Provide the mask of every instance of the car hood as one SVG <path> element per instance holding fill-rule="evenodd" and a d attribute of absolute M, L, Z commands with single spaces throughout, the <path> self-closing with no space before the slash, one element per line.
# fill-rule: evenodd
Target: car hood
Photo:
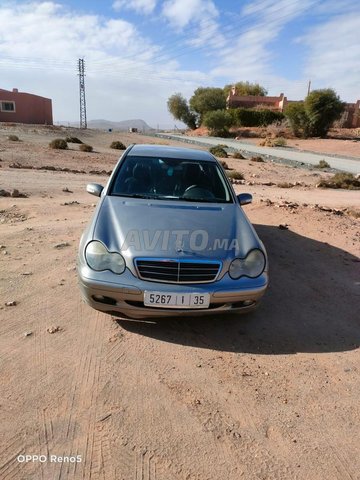
<path fill-rule="evenodd" d="M 94 220 L 93 239 L 102 241 L 110 251 L 121 252 L 127 258 L 144 257 L 215 259 L 220 260 L 237 256 L 244 257 L 252 248 L 261 248 L 261 244 L 251 224 L 238 204 L 213 204 L 171 201 L 164 201 L 137 199 L 126 199 L 119 197 L 105 196 Z"/>

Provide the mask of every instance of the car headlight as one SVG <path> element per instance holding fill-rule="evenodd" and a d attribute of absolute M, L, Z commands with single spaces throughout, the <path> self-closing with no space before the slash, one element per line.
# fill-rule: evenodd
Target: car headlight
<path fill-rule="evenodd" d="M 234 259 L 231 263 L 229 269 L 229 276 L 233 279 L 237 279 L 242 276 L 246 276 L 252 278 L 258 277 L 264 270 L 266 261 L 263 252 L 257 249 L 253 249 L 244 259 L 238 258 Z"/>
<path fill-rule="evenodd" d="M 97 241 L 91 241 L 87 246 L 85 252 L 85 257 L 88 264 L 90 268 L 94 270 L 99 271 L 109 270 L 116 274 L 122 274 L 126 267 L 125 261 L 121 254 L 114 252 L 109 252 L 106 248 L 101 242 Z"/>

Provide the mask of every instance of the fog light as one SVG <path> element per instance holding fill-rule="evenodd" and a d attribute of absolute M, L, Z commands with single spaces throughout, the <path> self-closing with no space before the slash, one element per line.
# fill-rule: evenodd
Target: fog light
<path fill-rule="evenodd" d="M 104 301 L 104 297 L 101 295 L 93 295 L 93 299 L 96 301 L 100 301 L 98 302 Z"/>
<path fill-rule="evenodd" d="M 97 302 L 104 304 L 111 305 L 116 305 L 116 299 L 107 296 L 97 295 L 92 295 L 92 299 Z"/>
<path fill-rule="evenodd" d="M 249 306 L 253 304 L 255 302 L 251 300 L 245 300 L 244 302 L 243 300 L 243 305 L 245 306 Z"/>

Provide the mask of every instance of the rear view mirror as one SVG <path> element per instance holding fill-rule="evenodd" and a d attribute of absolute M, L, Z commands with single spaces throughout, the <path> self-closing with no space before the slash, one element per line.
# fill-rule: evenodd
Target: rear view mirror
<path fill-rule="evenodd" d="M 98 197 L 100 197 L 101 194 L 104 187 L 102 185 L 94 183 L 91 183 L 87 185 L 86 190 L 89 193 Z"/>
<path fill-rule="evenodd" d="M 241 206 L 242 205 L 246 205 L 252 203 L 252 195 L 248 193 L 243 193 L 238 195 L 237 196 L 238 200 Z"/>

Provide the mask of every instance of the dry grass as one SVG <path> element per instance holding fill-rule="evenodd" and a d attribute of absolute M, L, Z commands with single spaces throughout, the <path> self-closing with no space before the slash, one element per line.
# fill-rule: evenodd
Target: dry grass
<path fill-rule="evenodd" d="M 8 138 L 8 140 L 13 141 L 19 141 L 19 137 L 16 135 L 9 135 Z"/>
<path fill-rule="evenodd" d="M 294 186 L 294 184 L 293 183 L 285 182 L 281 182 L 277 184 L 278 187 L 283 188 L 293 188 Z"/>
<path fill-rule="evenodd" d="M 229 170 L 229 167 L 226 161 L 223 160 L 221 161 L 220 162 L 222 166 L 225 170 Z"/>
<path fill-rule="evenodd" d="M 320 160 L 318 164 L 313 167 L 321 169 L 327 168 L 330 168 L 330 164 L 324 160 Z"/>
<path fill-rule="evenodd" d="M 83 143 L 80 139 L 76 137 L 73 137 L 69 136 L 71 137 L 66 137 L 66 142 L 71 143 L 81 144 Z"/>
<path fill-rule="evenodd" d="M 287 145 L 286 139 L 282 137 L 274 138 L 273 138 L 268 137 L 263 140 L 261 140 L 258 144 L 259 146 L 272 147 L 283 147 Z"/>
<path fill-rule="evenodd" d="M 79 146 L 79 150 L 83 152 L 91 152 L 93 151 L 93 147 L 87 144 L 83 144 L 83 143 Z"/>
<path fill-rule="evenodd" d="M 241 172 L 233 170 L 234 171 L 228 171 L 226 172 L 228 177 L 231 179 L 236 180 L 242 180 L 244 179 L 244 175 Z"/>
<path fill-rule="evenodd" d="M 115 149 L 121 150 L 125 150 L 127 147 L 120 141 L 113 141 L 110 146 L 110 148 Z"/>
<path fill-rule="evenodd" d="M 220 158 L 228 158 L 228 155 L 224 148 L 220 145 L 217 145 L 210 148 L 209 147 L 209 152 L 213 155 Z"/>
<path fill-rule="evenodd" d="M 328 180 L 322 180 L 317 186 L 321 188 L 346 189 L 351 190 L 360 190 L 360 180 L 356 179 L 354 175 L 350 173 L 342 172 L 338 172 L 333 177 Z"/>
<path fill-rule="evenodd" d="M 68 146 L 66 140 L 58 138 L 53 140 L 52 140 L 49 145 L 50 148 L 53 149 L 57 149 L 64 150 L 68 148 Z"/>
<path fill-rule="evenodd" d="M 237 151 L 235 153 L 234 151 L 233 158 L 236 159 L 245 159 L 245 158 L 242 154 L 241 152 Z"/>
<path fill-rule="evenodd" d="M 346 212 L 348 215 L 353 217 L 357 219 L 360 218 L 360 210 L 351 209 L 347 209 Z"/>

